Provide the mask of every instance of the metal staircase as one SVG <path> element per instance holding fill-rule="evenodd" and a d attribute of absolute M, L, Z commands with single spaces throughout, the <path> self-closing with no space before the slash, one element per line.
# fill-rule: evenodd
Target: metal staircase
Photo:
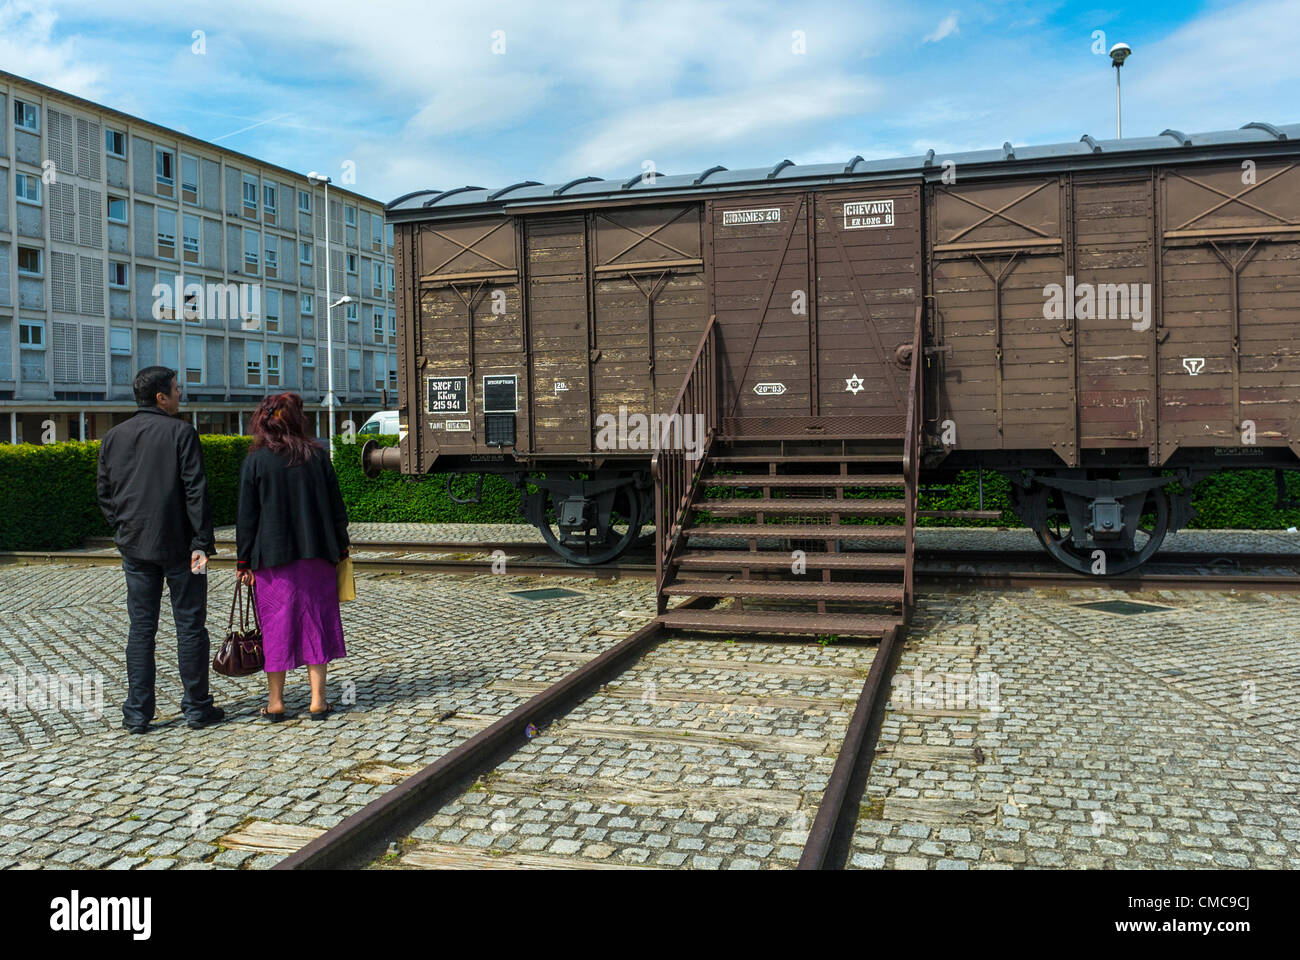
<path fill-rule="evenodd" d="M 921 312 L 917 310 L 906 418 L 891 430 L 849 438 L 794 441 L 723 435 L 718 411 L 717 332 L 711 319 L 673 412 L 704 416 L 705 440 L 698 459 L 690 461 L 679 451 L 661 450 L 655 455 L 657 596 L 659 619 L 665 628 L 711 632 L 877 638 L 906 625 L 914 600 L 915 532 L 921 432 L 922 363 Z M 717 597 L 715 608 L 667 609 L 670 596 Z"/>

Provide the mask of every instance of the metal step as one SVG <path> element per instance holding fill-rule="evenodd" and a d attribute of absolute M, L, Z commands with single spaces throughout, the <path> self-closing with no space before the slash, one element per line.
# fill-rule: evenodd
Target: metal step
<path fill-rule="evenodd" d="M 720 525 L 701 525 L 684 530 L 682 535 L 745 540 L 762 537 L 805 539 L 864 540 L 899 539 L 905 536 L 905 528 L 900 525 L 826 524 L 724 524 Z"/>
<path fill-rule="evenodd" d="M 687 550 L 678 554 L 676 562 L 683 570 L 735 570 L 746 568 L 761 570 L 774 569 L 791 570 L 793 561 L 789 553 L 784 551 L 750 551 L 746 550 L 696 551 Z M 805 552 L 803 561 L 807 569 L 872 570 L 903 570 L 905 566 L 905 553 L 880 553 L 857 551 L 848 553 Z"/>
<path fill-rule="evenodd" d="M 917 510 L 917 517 L 978 520 L 1002 520 L 1003 512 L 999 510 Z"/>
<path fill-rule="evenodd" d="M 907 503 L 903 500 L 865 499 L 846 499 L 754 498 L 756 499 L 698 500 L 694 505 L 695 509 L 705 510 L 717 516 L 742 516 L 761 512 L 776 515 L 793 515 L 837 513 L 843 516 L 903 516 Z"/>
<path fill-rule="evenodd" d="M 792 613 L 732 613 L 693 609 L 671 611 L 661 615 L 659 619 L 662 626 L 671 629 L 749 634 L 786 635 L 829 635 L 880 638 L 886 631 L 903 626 L 902 617 L 832 614 Z"/>
<path fill-rule="evenodd" d="M 903 462 L 901 453 L 883 454 L 833 455 L 800 455 L 784 456 L 773 454 L 754 454 L 750 455 L 728 454 L 709 455 L 708 459 L 711 464 L 724 463 L 750 464 L 755 463 L 795 463 L 814 464 L 865 463 L 883 463 L 899 465 Z"/>
<path fill-rule="evenodd" d="M 842 488 L 862 487 L 869 488 L 887 488 L 902 487 L 905 482 L 901 475 L 868 475 L 864 474 L 848 475 L 776 475 L 750 474 L 742 476 L 707 477 L 701 482 L 707 486 L 796 488 L 801 487 Z"/>
<path fill-rule="evenodd" d="M 690 596 L 759 598 L 777 600 L 825 600 L 870 603 L 902 603 L 904 592 L 902 584 L 874 583 L 771 580 L 688 580 L 675 582 L 662 590 L 667 595 Z"/>

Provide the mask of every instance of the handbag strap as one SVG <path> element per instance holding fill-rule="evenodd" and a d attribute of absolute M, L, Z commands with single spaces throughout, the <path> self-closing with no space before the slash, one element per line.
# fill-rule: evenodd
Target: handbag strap
<path fill-rule="evenodd" d="M 237 578 L 233 595 L 228 624 L 227 633 L 233 632 L 234 628 L 236 606 L 238 605 L 241 593 L 241 581 Z"/>
<path fill-rule="evenodd" d="M 247 595 L 247 608 L 251 610 L 253 624 L 259 634 L 261 633 L 261 627 L 257 609 L 255 589 L 254 585 L 250 584 Z M 242 625 L 242 620 L 243 610 L 241 610 L 241 623 Z M 241 631 L 247 629 L 241 625 Z"/>

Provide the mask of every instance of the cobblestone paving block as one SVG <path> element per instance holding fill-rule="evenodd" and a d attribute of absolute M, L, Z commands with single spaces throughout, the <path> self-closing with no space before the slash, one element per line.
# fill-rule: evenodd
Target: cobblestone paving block
<path fill-rule="evenodd" d="M 1283 817 L 1296 816 L 1300 721 L 1293 706 L 1300 691 L 1300 647 L 1294 642 L 1300 597 L 1257 593 L 1182 591 L 1130 598 L 1099 586 L 1073 590 L 934 592 L 924 596 L 898 669 L 849 864 L 862 869 L 980 867 L 1101 869 L 1187 867 L 1286 868 L 1300 855 L 1300 835 L 1283 837 Z M 1133 599 L 1169 608 L 1125 616 L 1084 609 L 1080 604 L 1101 599 Z M 1209 549 L 1210 537 L 1179 543 L 1179 549 Z"/>

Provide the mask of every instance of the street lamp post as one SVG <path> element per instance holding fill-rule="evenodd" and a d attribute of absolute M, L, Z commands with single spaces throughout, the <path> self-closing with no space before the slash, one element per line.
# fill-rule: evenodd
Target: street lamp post
<path fill-rule="evenodd" d="M 325 252 L 326 293 L 327 361 L 327 382 L 326 403 L 328 414 L 328 435 L 330 456 L 333 456 L 335 428 L 335 403 L 333 373 L 333 354 L 331 304 L 331 257 L 329 223 L 330 211 L 328 204 L 328 187 L 332 180 L 327 176 L 313 171 L 306 174 L 309 182 L 322 184 L 324 188 Z"/>
<path fill-rule="evenodd" d="M 1122 139 L 1120 72 L 1123 63 L 1132 52 L 1131 47 L 1126 43 L 1120 42 L 1111 47 L 1109 54 L 1116 72 L 1116 123 L 1117 139 Z"/>

